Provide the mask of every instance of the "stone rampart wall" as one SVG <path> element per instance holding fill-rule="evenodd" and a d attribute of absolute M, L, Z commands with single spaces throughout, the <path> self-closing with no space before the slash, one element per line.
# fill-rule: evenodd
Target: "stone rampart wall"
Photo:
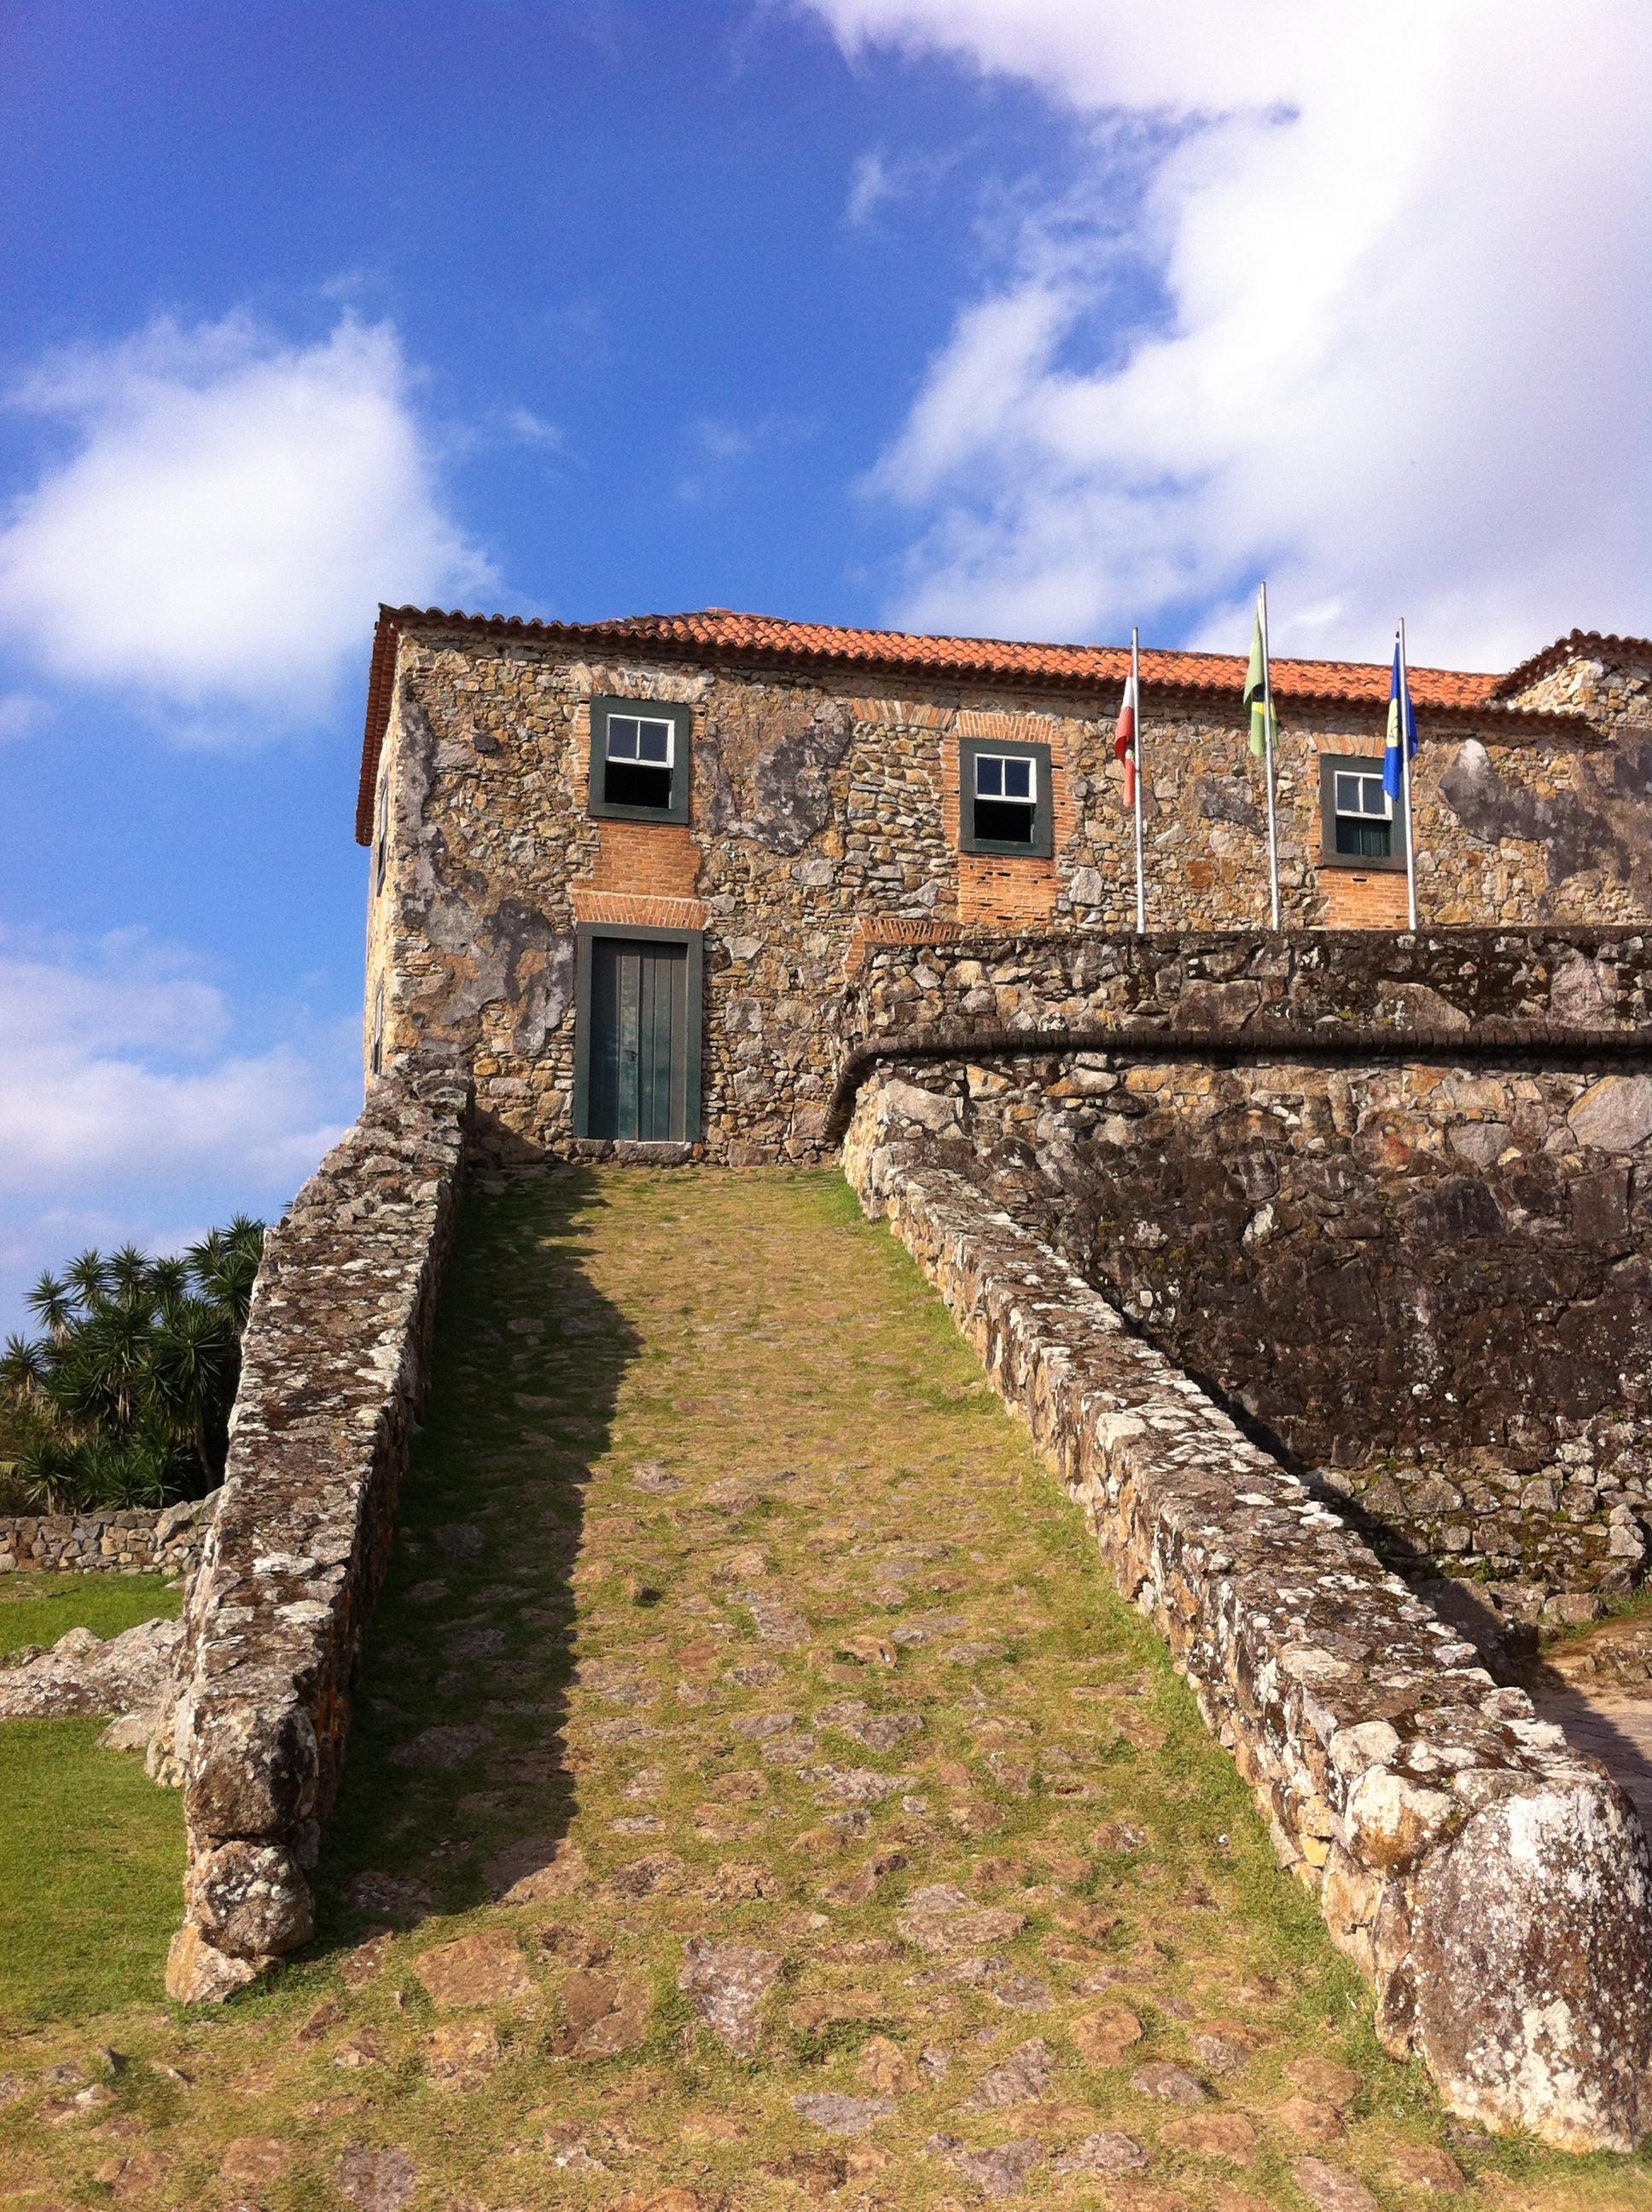
<path fill-rule="evenodd" d="M 929 1156 L 930 1133 L 906 1113 L 901 1085 L 875 1079 L 863 1092 L 845 1152 L 846 1168 L 869 1212 L 884 1215 L 943 1297 L 1005 1402 L 1025 1420 L 1045 1461 L 1083 1506 L 1119 1587 L 1154 1620 L 1256 1798 L 1281 1857 L 1315 1893 L 1334 1941 L 1374 1981 L 1378 2031 L 1390 2051 L 1421 2056 L 1454 2110 L 1499 2130 L 1525 2128 L 1565 2148 L 1631 2147 L 1645 2133 L 1643 2075 L 1652 2052 L 1652 1863 L 1641 1826 L 1606 1774 L 1538 1720 L 1523 1693 L 1496 1686 L 1474 1656 L 1297 1478 L 1244 1436 L 1193 1381 L 1138 1335 L 1073 1269 Z"/>
<path fill-rule="evenodd" d="M 0 1575 L 18 1571 L 135 1574 L 143 1572 L 185 1575 L 197 1565 L 217 1499 L 218 1492 L 158 1509 L 130 1509 L 77 1515 L 0 1516 Z"/>
<path fill-rule="evenodd" d="M 221 1504 L 186 1601 L 181 1686 L 170 1747 L 183 1778 L 188 1848 L 184 1924 L 168 1958 L 167 1990 L 180 2001 L 222 1996 L 254 1978 L 276 1956 L 307 1941 L 313 1918 L 307 1880 L 338 1783 L 361 1640 L 385 1569 L 413 1419 L 423 1392 L 434 1309 L 457 1212 L 469 1112 L 469 1084 L 449 1066 L 405 1065 L 372 1087 L 361 1115 L 268 1237 L 243 1346 L 242 1371 Z"/>
<path fill-rule="evenodd" d="M 1585 1613 L 1643 1571 L 1652 1507 L 1652 938 L 1575 931 L 1558 936 L 1463 933 L 1408 941 L 1359 937 L 983 944 L 869 948 L 845 1023 L 884 1050 L 942 1042 L 947 1056 L 906 1063 L 946 1161 L 1057 1248 L 1157 1343 L 1348 1499 L 1391 1564 L 1489 1577 L 1488 1603 L 1506 1620 Z M 1054 1051 L 1054 1032 L 1133 1040 L 1127 1051 Z M 1296 1040 L 1343 1054 L 1342 1064 L 1292 1060 Z M 1014 1041 L 1050 1035 L 1047 1057 L 1017 1057 Z M 1277 1041 L 1249 1061 L 1245 1039 Z M 1179 1057 L 1155 1060 L 1160 1035 Z"/>
<path fill-rule="evenodd" d="M 1007 936 L 964 933 L 926 944 L 865 942 L 844 995 L 842 1034 L 856 1043 L 921 1029 L 1036 1030 L 1068 1024 L 1127 1020 L 1175 1028 L 1247 1028 L 1281 1020 L 1301 1030 L 1336 1028 L 1378 1035 L 1427 1030 L 1465 1031 L 1490 1024 L 1631 1030 L 1652 1028 L 1652 929 L 1579 927 L 1423 930 L 1415 938 L 1363 932 L 1176 932 L 1079 939 L 1049 930 Z"/>

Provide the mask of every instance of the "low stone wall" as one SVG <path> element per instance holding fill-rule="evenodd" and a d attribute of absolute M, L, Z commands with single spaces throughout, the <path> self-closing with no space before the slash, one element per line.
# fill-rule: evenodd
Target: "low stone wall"
<path fill-rule="evenodd" d="M 1249 1028 L 1282 1020 L 1300 1034 L 1327 1027 L 1372 1034 L 1430 1030 L 1461 1033 L 1486 1025 L 1632 1030 L 1652 1024 L 1652 931 L 1640 928 L 1455 928 L 1401 935 L 1363 931 L 1186 932 L 1091 936 L 1034 931 L 1012 937 L 956 931 L 922 943 L 885 941 L 869 926 L 844 997 L 841 1026 L 854 1044 L 920 1029 L 1035 1030 L 1061 1025 L 1130 1020 L 1178 1029 Z"/>
<path fill-rule="evenodd" d="M 1345 1497 L 1388 1560 L 1412 1574 L 1474 1574 L 1503 1623 L 1585 1617 L 1644 1573 L 1652 1523 L 1652 932 L 1576 928 L 1374 934 L 1188 935 L 1074 941 L 1049 935 L 868 941 L 843 1012 L 852 1038 L 829 1126 L 845 1124 L 856 1083 L 876 1066 L 947 1097 L 929 1109 L 943 1159 L 1072 1261 L 1145 1334 Z"/>
<path fill-rule="evenodd" d="M 167 1992 L 180 2002 L 226 1996 L 310 1936 L 313 1920 L 307 1881 L 339 1778 L 361 1640 L 388 1557 L 394 1507 L 425 1375 L 434 1309 L 456 1216 L 470 1108 L 469 1083 L 450 1066 L 404 1064 L 374 1086 L 356 1123 L 317 1170 L 267 1241 L 248 1321 L 222 1499 L 187 1600 L 181 1683 L 169 1749 L 182 1773 L 187 1836 L 185 1922 L 167 1960 Z"/>
<path fill-rule="evenodd" d="M 33 1571 L 131 1574 L 154 1571 L 173 1576 L 188 1574 L 197 1563 L 219 1493 L 215 1492 L 206 1498 L 180 1502 L 164 1508 L 112 1510 L 80 1515 L 0 1516 L 0 1574 Z"/>
<path fill-rule="evenodd" d="M 1301 1482 L 1244 1436 L 1192 1380 L 1135 1334 L 1095 1289 L 959 1177 L 928 1162 L 928 1132 L 904 1113 L 900 1088 L 874 1081 L 864 1091 L 843 1158 L 868 1212 L 884 1215 L 945 1302 L 1006 1403 L 1025 1420 L 1045 1461 L 1083 1506 L 1117 1583 L 1162 1632 L 1266 1816 L 1280 1859 L 1315 1890 L 1334 1941 L 1375 1982 L 1377 2030 L 1389 2051 L 1423 2058 L 1452 2109 L 1498 2131 L 1526 2129 L 1564 2148 L 1632 2148 L 1647 2131 L 1643 2077 L 1652 2057 L 1652 1864 L 1641 1825 L 1602 1769 L 1569 1749 L 1521 1692 L 1497 1687 L 1473 1654 Z"/>

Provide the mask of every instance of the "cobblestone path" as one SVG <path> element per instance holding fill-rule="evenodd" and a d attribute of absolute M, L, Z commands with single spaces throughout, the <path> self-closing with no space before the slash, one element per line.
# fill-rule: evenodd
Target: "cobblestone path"
<path fill-rule="evenodd" d="M 1419 2075 L 1377 2052 L 1362 1985 L 1334 1956 L 1154 1639 L 1108 1588 L 1078 1516 L 1060 1498 L 905 1257 L 829 1176 L 565 1170 L 476 1194 L 441 1316 L 435 1385 L 359 1702 L 343 1795 L 323 1852 L 321 1940 L 274 1990 L 208 2019 L 162 2013 L 66 2027 L 9 2057 L 15 2094 L 0 2116 L 0 2203 L 484 2211 L 546 2206 L 677 2212 L 777 2207 L 1103 2206 L 1141 2212 L 1389 2212 L 1449 2193 L 1465 2206 L 1652 2207 L 1641 2162 L 1563 2160 L 1445 2120 Z"/>
<path fill-rule="evenodd" d="M 1560 1725 L 1573 1745 L 1602 1761 L 1635 1804 L 1644 1825 L 1652 1832 L 1652 1613 L 1643 1595 L 1627 1613 L 1554 1644 L 1527 1672 L 1526 1682 L 1542 1717 Z"/>

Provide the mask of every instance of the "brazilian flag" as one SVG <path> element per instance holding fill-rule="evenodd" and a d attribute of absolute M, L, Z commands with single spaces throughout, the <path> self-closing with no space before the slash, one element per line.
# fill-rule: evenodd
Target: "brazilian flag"
<path fill-rule="evenodd" d="M 1259 602 L 1254 618 L 1254 629 L 1242 701 L 1250 709 L 1249 752 L 1256 758 L 1264 758 L 1268 751 L 1269 736 L 1266 726 L 1269 708 L 1264 703 L 1266 687 L 1266 658 Z M 1276 744 L 1279 734 L 1277 714 L 1273 714 L 1272 737 Z"/>

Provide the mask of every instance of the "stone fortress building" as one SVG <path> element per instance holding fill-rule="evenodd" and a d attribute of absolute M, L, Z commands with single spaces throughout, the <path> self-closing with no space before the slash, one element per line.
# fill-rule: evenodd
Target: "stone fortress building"
<path fill-rule="evenodd" d="M 838 1048 L 834 1008 L 871 945 L 1036 933 L 1081 942 L 1134 927 L 1133 838 L 1112 744 L 1127 652 L 838 629 L 722 611 L 564 625 L 384 608 L 373 653 L 355 834 L 372 850 L 364 1048 L 370 1071 L 440 1042 L 471 1059 L 481 1109 L 505 1136 L 536 1148 L 580 1139 L 689 1142 L 732 1164 L 820 1158 Z M 1413 770 L 1418 918 L 1425 930 L 1639 924 L 1652 915 L 1652 644 L 1575 631 L 1502 676 L 1416 668 L 1410 674 L 1423 744 Z M 1142 655 L 1148 928 L 1155 933 L 1266 930 L 1268 895 L 1263 774 L 1247 755 L 1241 659 L 1181 651 Z M 1388 818 L 1379 787 L 1389 673 L 1387 665 L 1274 661 L 1282 918 L 1288 931 L 1395 931 L 1406 919 L 1402 824 Z"/>
<path fill-rule="evenodd" d="M 1573 633 L 1503 676 L 1414 670 L 1417 931 L 1405 930 L 1403 833 L 1380 798 L 1387 666 L 1275 662 L 1284 928 L 1269 929 L 1264 793 L 1248 754 L 1237 659 L 1149 653 L 1142 705 L 1149 929 L 1134 932 L 1133 837 L 1112 737 L 1128 659 L 1122 652 L 842 631 L 724 612 L 563 626 L 386 608 L 374 641 L 356 829 L 369 853 L 364 1110 L 270 1237 L 249 1321 L 228 1474 L 187 1602 L 178 1698 L 155 1746 L 184 1790 L 190 1864 L 167 1985 L 181 1999 L 226 1995 L 308 1939 L 313 1870 L 344 1757 L 355 1668 L 386 1559 L 466 1169 L 599 1157 L 739 1168 L 833 1162 L 908 1249 L 1089 1525 L 1119 1588 L 1153 1621 L 1336 1942 L 1370 1979 L 1384 2046 L 1424 2058 L 1454 2112 L 1570 2148 L 1632 2148 L 1652 2130 L 1652 1852 L 1628 1797 L 1500 1669 L 1536 1620 L 1582 1620 L 1643 1578 L 1652 1543 L 1652 641 Z"/>

